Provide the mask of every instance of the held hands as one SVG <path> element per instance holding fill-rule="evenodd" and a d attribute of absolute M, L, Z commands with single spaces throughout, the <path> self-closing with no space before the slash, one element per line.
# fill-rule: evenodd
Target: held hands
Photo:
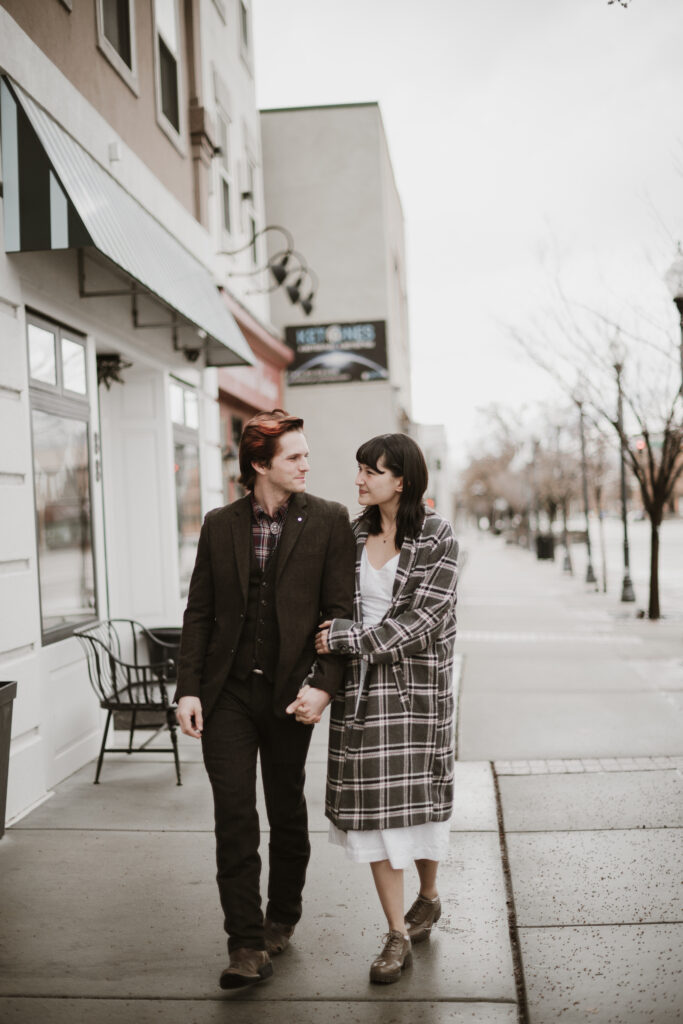
<path fill-rule="evenodd" d="M 203 727 L 203 719 L 201 702 L 199 698 L 191 696 L 184 696 L 179 699 L 176 714 L 178 722 L 183 733 L 194 738 L 201 738 Z"/>
<path fill-rule="evenodd" d="M 315 649 L 317 654 L 330 654 L 331 652 L 328 643 L 329 628 L 332 620 L 326 620 L 319 625 L 315 640 Z"/>
<path fill-rule="evenodd" d="M 297 722 L 308 725 L 316 724 L 320 721 L 323 711 L 331 699 L 328 693 L 320 689 L 306 685 L 303 685 L 299 691 L 296 698 L 286 709 L 286 714 L 293 714 Z"/>

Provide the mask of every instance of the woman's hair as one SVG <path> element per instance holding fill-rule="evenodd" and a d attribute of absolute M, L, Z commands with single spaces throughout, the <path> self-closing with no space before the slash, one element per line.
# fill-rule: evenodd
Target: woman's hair
<path fill-rule="evenodd" d="M 393 433 L 377 436 L 363 443 L 356 452 L 356 461 L 378 471 L 378 461 L 383 458 L 385 467 L 394 477 L 403 477 L 403 487 L 400 497 L 396 523 L 396 547 L 400 548 L 406 538 L 415 538 L 419 533 L 424 521 L 425 513 L 423 498 L 428 482 L 428 470 L 422 451 L 415 441 L 405 434 Z M 379 506 L 371 505 L 362 514 L 368 525 L 370 534 L 381 533 L 381 520 Z"/>
<path fill-rule="evenodd" d="M 273 409 L 272 411 L 259 413 L 250 419 L 244 427 L 239 446 L 240 483 L 248 490 L 253 490 L 256 478 L 256 472 L 251 464 L 255 462 L 269 467 L 279 445 L 279 438 L 287 432 L 303 430 L 303 419 L 289 414 L 281 409 Z"/>

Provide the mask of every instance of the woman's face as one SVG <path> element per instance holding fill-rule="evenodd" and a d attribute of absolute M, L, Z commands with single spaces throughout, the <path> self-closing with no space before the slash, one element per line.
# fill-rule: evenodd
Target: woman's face
<path fill-rule="evenodd" d="M 383 455 L 378 461 L 376 469 L 361 463 L 358 467 L 355 483 L 358 488 L 358 503 L 364 506 L 377 505 L 385 505 L 395 500 L 396 504 L 403 489 L 403 478 L 394 476 L 385 464 Z"/>

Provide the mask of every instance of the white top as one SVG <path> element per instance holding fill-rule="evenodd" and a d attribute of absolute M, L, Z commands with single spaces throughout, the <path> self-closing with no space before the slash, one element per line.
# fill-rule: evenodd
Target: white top
<path fill-rule="evenodd" d="M 367 554 L 367 550 L 364 546 L 362 555 L 360 571 L 360 589 L 363 626 L 378 624 L 383 618 L 391 604 L 394 583 L 399 557 L 399 552 L 380 569 L 373 567 Z"/>

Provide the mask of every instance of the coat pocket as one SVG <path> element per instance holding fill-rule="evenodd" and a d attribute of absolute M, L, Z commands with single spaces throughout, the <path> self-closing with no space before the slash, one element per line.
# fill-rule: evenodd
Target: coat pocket
<path fill-rule="evenodd" d="M 394 680 L 401 704 L 405 711 L 410 710 L 411 702 L 406 683 L 403 665 L 400 663 L 394 663 L 392 669 Z"/>

